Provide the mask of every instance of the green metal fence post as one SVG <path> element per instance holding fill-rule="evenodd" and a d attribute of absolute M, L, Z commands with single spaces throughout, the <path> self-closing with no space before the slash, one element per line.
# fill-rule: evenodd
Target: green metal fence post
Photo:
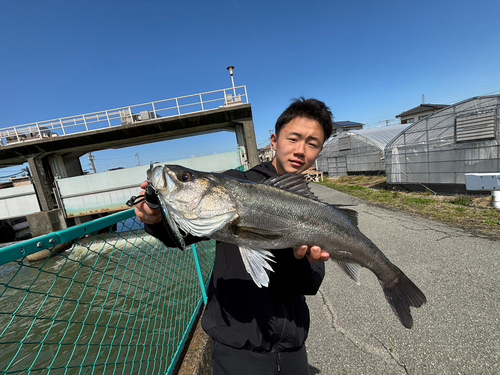
<path fill-rule="evenodd" d="M 206 306 L 207 302 L 207 295 L 205 285 L 203 279 L 202 271 L 201 268 L 198 254 L 197 249 L 195 244 L 192 245 L 193 254 L 197 271 L 199 280 L 204 303 Z"/>

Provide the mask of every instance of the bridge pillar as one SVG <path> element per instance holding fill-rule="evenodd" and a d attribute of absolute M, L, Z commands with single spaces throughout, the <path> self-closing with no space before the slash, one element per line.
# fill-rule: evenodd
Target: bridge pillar
<path fill-rule="evenodd" d="M 79 157 L 82 155 L 74 156 L 63 156 L 56 154 L 47 155 L 47 159 L 53 175 L 58 178 L 65 178 L 83 175 L 83 171 L 80 162 Z"/>
<path fill-rule="evenodd" d="M 28 158 L 28 162 L 31 172 L 35 189 L 40 205 L 42 211 L 48 211 L 59 208 L 54 193 L 54 182 L 55 178 L 64 178 L 83 175 L 83 171 L 80 164 L 79 157 L 73 156 L 63 156 L 55 154 L 41 154 L 32 158 Z"/>
<path fill-rule="evenodd" d="M 57 203 L 53 191 L 53 186 L 54 178 L 45 158 L 38 156 L 32 158 L 28 158 L 28 163 L 32 177 L 37 197 L 42 211 L 49 211 L 57 208 Z"/>
<path fill-rule="evenodd" d="M 259 158 L 256 139 L 255 135 L 254 126 L 252 118 L 246 118 L 244 119 L 240 119 L 235 125 L 235 131 L 238 145 L 245 148 L 247 160 L 250 168 L 251 168 L 259 164 Z"/>

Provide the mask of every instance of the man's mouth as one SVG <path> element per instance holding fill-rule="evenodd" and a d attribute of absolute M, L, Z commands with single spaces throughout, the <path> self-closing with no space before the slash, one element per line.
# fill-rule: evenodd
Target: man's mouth
<path fill-rule="evenodd" d="M 304 164 L 305 163 L 299 160 L 290 160 L 290 164 L 295 168 L 299 168 L 303 166 Z"/>

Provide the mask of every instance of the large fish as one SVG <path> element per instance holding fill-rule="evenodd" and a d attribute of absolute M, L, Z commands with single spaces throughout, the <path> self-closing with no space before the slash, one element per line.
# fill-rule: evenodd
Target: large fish
<path fill-rule="evenodd" d="M 173 224 L 175 234 L 180 240 L 181 236 L 177 226 L 183 231 L 199 237 L 207 237 L 238 245 L 246 268 L 258 286 L 267 286 L 269 279 L 266 269 L 273 270 L 268 262 L 273 256 L 267 249 L 295 248 L 302 245 L 319 246 L 330 254 L 331 259 L 337 262 L 346 273 L 359 284 L 361 266 L 371 270 L 377 277 L 383 289 L 386 298 L 398 318 L 406 328 L 411 328 L 413 324 L 410 307 L 419 307 L 427 301 L 425 295 L 400 269 L 390 262 L 371 240 L 361 233 L 357 226 L 357 212 L 350 210 L 342 210 L 317 200 L 310 190 L 303 176 L 291 174 L 274 177 L 260 184 L 233 178 L 223 174 L 201 172 L 174 165 L 150 167 L 147 173 L 149 183 L 156 191 L 165 216 Z"/>

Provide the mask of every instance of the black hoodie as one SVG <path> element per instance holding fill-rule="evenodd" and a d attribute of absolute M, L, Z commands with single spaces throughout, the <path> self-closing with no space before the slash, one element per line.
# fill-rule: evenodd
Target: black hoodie
<path fill-rule="evenodd" d="M 208 301 L 202 321 L 202 327 L 212 339 L 235 348 L 263 352 L 295 351 L 302 347 L 307 337 L 310 323 L 309 312 L 304 295 L 313 295 L 317 293 L 325 273 L 324 263 L 320 261 L 313 265 L 305 258 L 299 260 L 295 258 L 292 249 L 273 250 L 275 263 L 271 263 L 274 272 L 270 273 L 269 287 L 258 288 L 245 268 L 238 247 L 230 243 L 217 242 L 215 262 L 208 290 Z M 240 179 L 258 182 L 278 174 L 271 162 L 265 162 L 245 172 L 230 170 L 223 173 Z M 173 245 L 161 222 L 160 224 L 146 226 L 146 231 L 156 237 L 169 246 Z M 196 239 L 187 237 L 187 243 L 193 243 Z"/>

